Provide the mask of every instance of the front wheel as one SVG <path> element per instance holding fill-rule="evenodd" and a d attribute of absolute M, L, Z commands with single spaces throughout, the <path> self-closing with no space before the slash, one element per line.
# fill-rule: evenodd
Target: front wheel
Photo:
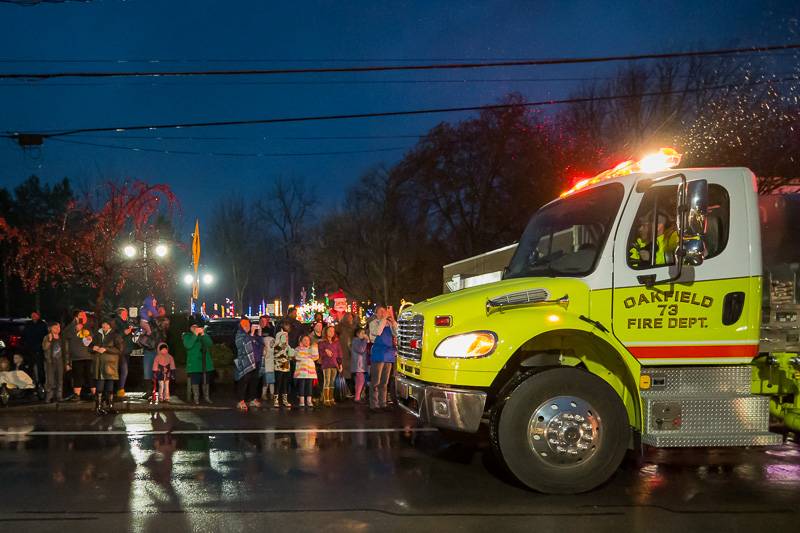
<path fill-rule="evenodd" d="M 593 489 L 610 478 L 619 466 L 627 450 L 630 432 L 626 410 L 618 395 L 606 382 L 588 372 L 571 368 L 557 368 L 534 374 L 516 387 L 511 393 L 495 421 L 493 444 L 511 473 L 530 488 L 547 493 L 568 494 L 584 492 Z"/>

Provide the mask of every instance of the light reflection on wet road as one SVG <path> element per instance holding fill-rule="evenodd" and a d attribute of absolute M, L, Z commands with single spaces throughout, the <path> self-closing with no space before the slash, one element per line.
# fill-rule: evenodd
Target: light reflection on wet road
<path fill-rule="evenodd" d="M 479 439 L 453 444 L 398 413 L 372 415 L 348 406 L 320 412 L 298 413 L 211 411 L 163 412 L 156 415 L 130 413 L 100 420 L 88 413 L 45 413 L 29 416 L 0 414 L 0 462 L 4 491 L 0 504 L 0 522 L 34 531 L 100 528 L 109 531 L 239 531 L 277 527 L 289 530 L 451 530 L 484 531 L 491 528 L 518 531 L 629 531 L 762 530 L 796 526 L 800 521 L 800 447 L 792 443 L 773 449 L 651 450 L 642 458 L 631 458 L 611 483 L 586 495 L 550 496 L 528 491 L 507 478 Z"/>

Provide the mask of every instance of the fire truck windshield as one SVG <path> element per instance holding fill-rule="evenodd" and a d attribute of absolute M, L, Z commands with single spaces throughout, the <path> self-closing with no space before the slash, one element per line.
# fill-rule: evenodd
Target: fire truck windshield
<path fill-rule="evenodd" d="M 580 277 L 591 273 L 595 267 L 621 203 L 624 190 L 621 184 L 613 183 L 580 192 L 557 201 L 536 212 L 525 229 L 515 253 L 503 278 L 513 278 L 539 276 L 557 276 Z"/>

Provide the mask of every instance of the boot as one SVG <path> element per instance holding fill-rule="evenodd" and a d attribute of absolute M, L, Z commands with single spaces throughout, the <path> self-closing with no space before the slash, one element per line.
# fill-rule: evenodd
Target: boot
<path fill-rule="evenodd" d="M 262 391 L 261 400 L 265 402 L 269 401 L 268 400 L 268 387 L 266 386 L 262 386 Z"/>
<path fill-rule="evenodd" d="M 114 394 L 113 392 L 109 392 L 105 394 L 106 396 L 106 412 L 109 414 L 117 414 L 117 412 L 114 407 L 113 404 L 114 398 Z"/>
<path fill-rule="evenodd" d="M 335 390 L 332 386 L 328 389 L 329 393 L 329 404 L 330 406 L 334 406 L 336 405 L 335 398 Z"/>
<path fill-rule="evenodd" d="M 281 399 L 284 407 L 289 408 L 289 410 L 292 406 L 289 402 L 287 394 L 282 394 Z"/>
<path fill-rule="evenodd" d="M 300 407 L 305 407 L 305 399 L 303 396 L 299 396 L 298 401 L 299 408 Z"/>
<path fill-rule="evenodd" d="M 306 399 L 306 406 L 310 408 L 314 408 L 314 404 L 311 396 L 308 396 Z M 302 399 L 301 400 L 302 402 Z"/>
<path fill-rule="evenodd" d="M 328 393 L 328 388 L 323 388 L 322 395 L 322 404 L 325 408 L 326 407 L 330 406 L 329 402 Z"/>
<path fill-rule="evenodd" d="M 191 387 L 192 391 L 192 400 L 194 405 L 199 405 L 200 401 L 200 385 L 194 385 L 194 383 Z"/>
<path fill-rule="evenodd" d="M 107 413 L 104 408 L 101 397 L 99 394 L 95 394 L 94 398 L 95 400 L 95 411 L 98 416 L 102 416 L 107 414 Z"/>
<path fill-rule="evenodd" d="M 274 408 L 278 408 L 280 407 L 279 402 L 279 396 L 278 394 L 274 394 L 273 397 L 273 406 Z"/>
<path fill-rule="evenodd" d="M 203 396 L 206 403 L 211 404 L 213 403 L 210 397 L 210 384 L 207 383 L 203 385 Z"/>

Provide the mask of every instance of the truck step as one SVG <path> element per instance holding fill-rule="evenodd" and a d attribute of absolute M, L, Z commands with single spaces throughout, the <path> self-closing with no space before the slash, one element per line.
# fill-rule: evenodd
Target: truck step
<path fill-rule="evenodd" d="M 753 433 L 723 434 L 703 433 L 650 434 L 642 436 L 642 443 L 650 446 L 662 448 L 673 447 L 706 447 L 711 446 L 718 447 L 763 446 L 780 445 L 783 441 L 783 436 L 777 433 L 763 432 Z"/>
<path fill-rule="evenodd" d="M 722 366 L 657 367 L 645 367 L 641 369 L 641 374 L 644 380 L 649 380 L 649 388 L 642 387 L 642 396 L 646 398 L 677 397 L 682 398 L 693 396 L 706 398 L 717 396 L 722 397 L 747 394 L 751 392 L 752 367 L 748 365 L 726 365 Z"/>
<path fill-rule="evenodd" d="M 743 395 L 725 398 L 672 398 L 644 399 L 645 417 L 642 433 L 657 435 L 690 434 L 736 435 L 768 432 L 769 426 L 769 398 L 763 396 Z"/>

